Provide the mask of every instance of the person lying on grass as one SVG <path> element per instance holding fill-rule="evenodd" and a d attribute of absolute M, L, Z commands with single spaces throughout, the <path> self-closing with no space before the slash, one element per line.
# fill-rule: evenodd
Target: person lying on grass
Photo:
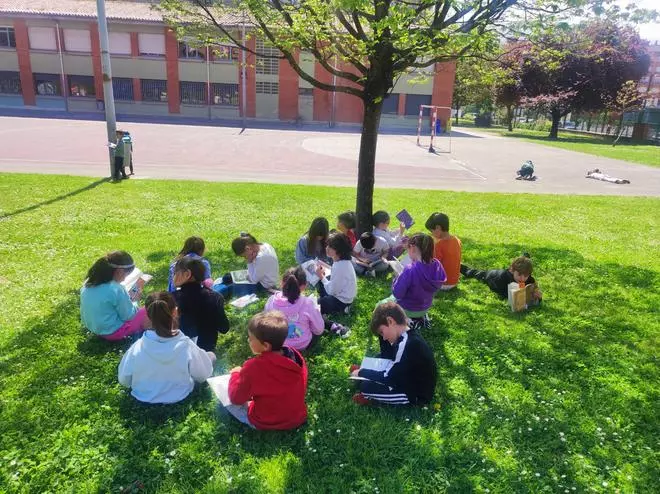
<path fill-rule="evenodd" d="M 192 392 L 195 382 L 203 382 L 212 375 L 216 355 L 200 348 L 187 336 L 176 328 L 177 312 L 174 297 L 168 292 L 154 292 L 147 297 L 146 309 L 152 328 L 146 331 L 144 335 L 133 344 L 122 358 L 118 370 L 119 383 L 131 389 L 131 395 L 141 402 L 157 404 L 167 404 L 179 402 L 187 397 Z"/>
<path fill-rule="evenodd" d="M 225 301 L 221 294 L 217 293 L 203 285 L 206 275 L 206 267 L 200 259 L 184 256 L 175 263 L 173 283 L 177 289 L 173 294 L 177 304 L 179 315 L 180 328 L 182 332 L 194 340 L 199 347 L 208 351 L 214 351 L 218 338 L 218 333 L 227 333 L 229 329 L 229 324 L 224 307 Z"/>
<path fill-rule="evenodd" d="M 137 302 L 132 300 L 127 291 L 121 284 L 130 273 L 136 268 L 131 256 L 126 251 L 115 251 L 109 253 L 97 260 L 89 270 L 85 281 L 80 293 L 80 306 L 81 320 L 84 326 L 93 333 L 107 340 L 118 341 L 129 335 L 143 331 L 148 323 L 145 308 L 138 309 Z M 138 279 L 136 285 L 135 300 L 140 298 L 144 283 L 143 279 Z"/>
<path fill-rule="evenodd" d="M 350 368 L 352 377 L 364 379 L 357 381 L 360 391 L 353 396 L 353 401 L 361 406 L 376 403 L 391 405 L 425 405 L 432 401 L 437 379 L 437 367 L 432 350 L 418 331 L 408 327 L 408 319 L 403 309 L 394 302 L 388 302 L 375 307 L 370 326 L 371 332 L 379 337 L 380 350 L 379 359 L 385 359 L 384 368 L 379 370 L 364 368 L 354 365 Z"/>
<path fill-rule="evenodd" d="M 471 268 L 461 263 L 461 274 L 467 278 L 474 278 L 484 283 L 502 299 L 508 299 L 508 285 L 513 282 L 526 286 L 531 285 L 535 286 L 533 293 L 534 301 L 538 303 L 542 300 L 542 294 L 537 285 L 535 279 L 531 276 L 533 267 L 532 262 L 526 255 L 514 259 L 508 269 L 496 269 L 484 271 Z"/>
<path fill-rule="evenodd" d="M 241 422 L 255 429 L 272 430 L 288 430 L 298 427 L 306 421 L 307 411 L 305 400 L 307 385 L 307 365 L 301 354 L 295 349 L 284 346 L 289 330 L 289 323 L 285 315 L 279 311 L 270 311 L 257 314 L 248 322 L 248 342 L 251 350 L 255 357 L 248 359 L 242 366 L 232 369 L 228 387 L 228 395 L 232 405 L 227 406 L 226 410 Z"/>

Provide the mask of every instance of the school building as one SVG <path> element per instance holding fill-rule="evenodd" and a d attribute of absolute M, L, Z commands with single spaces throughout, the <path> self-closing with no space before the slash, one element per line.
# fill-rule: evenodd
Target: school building
<path fill-rule="evenodd" d="M 178 40 L 149 1 L 106 0 L 114 95 L 117 113 L 127 115 L 177 116 L 214 119 L 238 119 L 244 117 L 269 120 L 340 123 L 362 123 L 362 101 L 350 95 L 319 90 L 299 77 L 287 61 L 246 55 L 246 64 L 241 63 L 242 53 L 234 46 L 214 46 L 210 48 L 196 48 Z M 95 0 L 7 0 L 0 3 L 0 107 L 18 107 L 70 112 L 103 112 L 103 85 Z M 393 92 L 384 102 L 384 121 L 416 123 L 420 104 L 451 107 L 455 68 L 454 63 L 436 64 L 429 76 L 421 80 L 416 74 L 399 78 Z M 300 53 L 297 58 L 303 69 L 321 81 L 332 83 L 333 77 L 308 54 Z M 278 53 L 253 37 L 248 43 L 261 54 Z M 440 114 L 444 124 L 449 117 L 450 109 Z"/>

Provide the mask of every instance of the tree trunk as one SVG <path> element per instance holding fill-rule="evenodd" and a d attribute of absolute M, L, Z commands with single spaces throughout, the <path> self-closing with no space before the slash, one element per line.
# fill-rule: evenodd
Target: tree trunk
<path fill-rule="evenodd" d="M 370 231 L 372 226 L 373 202 L 373 197 L 375 177 L 375 161 L 379 126 L 383 104 L 382 100 L 377 103 L 370 101 L 364 101 L 364 113 L 358 165 L 358 179 L 356 200 L 357 236 L 366 231 Z"/>
<path fill-rule="evenodd" d="M 507 111 L 507 119 L 508 131 L 511 132 L 513 131 L 513 125 L 512 127 L 513 121 L 513 110 L 512 105 L 507 105 L 506 109 Z"/>
<path fill-rule="evenodd" d="M 557 139 L 558 135 L 559 122 L 560 122 L 561 115 L 559 111 L 560 110 L 552 110 L 551 112 L 552 124 L 549 136 L 549 138 L 553 139 Z"/>
<path fill-rule="evenodd" d="M 459 121 L 459 108 L 456 108 L 455 121 L 455 123 L 458 127 Z"/>

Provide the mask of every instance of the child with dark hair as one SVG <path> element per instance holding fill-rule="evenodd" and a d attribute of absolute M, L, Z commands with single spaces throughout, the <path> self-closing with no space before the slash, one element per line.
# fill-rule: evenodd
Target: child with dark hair
<path fill-rule="evenodd" d="M 345 234 L 337 232 L 330 236 L 326 250 L 328 255 L 333 261 L 330 277 L 322 266 L 318 266 L 316 273 L 320 280 L 317 286 L 319 297 L 318 301 L 321 308 L 321 313 L 325 316 L 330 314 L 347 312 L 357 293 L 357 282 L 355 272 L 351 260 L 351 242 Z M 326 319 L 326 328 L 342 337 L 348 336 L 349 332 L 348 328 Z"/>
<path fill-rule="evenodd" d="M 126 251 L 115 251 L 109 253 L 97 260 L 89 270 L 88 274 L 80 293 L 80 305 L 81 321 L 86 328 L 105 339 L 112 341 L 116 341 L 135 333 L 143 331 L 147 318 L 145 309 L 138 309 L 137 302 L 133 301 L 121 283 L 134 269 L 135 265 L 131 256 Z M 136 301 L 141 295 L 144 281 L 140 279 L 136 282 L 137 291 L 135 297 Z"/>
<path fill-rule="evenodd" d="M 318 259 L 327 263 L 331 262 L 326 254 L 325 249 L 329 233 L 329 225 L 327 219 L 323 217 L 318 217 L 313 220 L 307 233 L 300 238 L 296 246 L 295 253 L 295 259 L 298 264 L 302 264 L 310 260 Z"/>
<path fill-rule="evenodd" d="M 174 260 L 170 265 L 169 271 L 168 288 L 168 292 L 176 292 L 176 287 L 174 284 L 174 269 L 176 262 L 183 258 L 187 257 L 200 260 L 205 268 L 202 281 L 203 285 L 210 288 L 213 283 L 211 272 L 211 267 L 209 261 L 203 257 L 206 249 L 204 240 L 200 237 L 193 236 L 187 238 L 184 243 L 183 247 Z"/>
<path fill-rule="evenodd" d="M 380 237 L 371 232 L 366 232 L 361 235 L 360 239 L 355 245 L 353 252 L 353 264 L 356 274 L 375 277 L 377 273 L 386 273 L 390 267 L 386 260 L 390 249 L 386 241 Z"/>
<path fill-rule="evenodd" d="M 405 224 L 401 222 L 398 230 L 389 230 L 390 220 L 390 216 L 386 211 L 380 210 L 373 214 L 372 221 L 373 227 L 373 234 L 385 240 L 389 246 L 391 258 L 398 258 L 403 252 L 405 248 L 405 243 L 407 239 L 404 235 L 405 229 Z"/>
<path fill-rule="evenodd" d="M 177 261 L 174 268 L 174 286 L 179 289 L 174 294 L 178 306 L 180 327 L 181 331 L 189 337 L 196 341 L 197 345 L 204 350 L 211 351 L 215 349 L 219 333 L 227 333 L 229 329 L 229 323 L 224 308 L 224 299 L 221 294 L 217 293 L 202 285 L 206 272 L 206 267 L 201 260 L 186 256 Z"/>
<path fill-rule="evenodd" d="M 437 367 L 432 350 L 416 330 L 407 328 L 407 315 L 400 306 L 393 302 L 389 302 L 377 306 L 372 316 L 370 327 L 372 333 L 379 337 L 380 353 L 378 358 L 387 360 L 384 370 L 361 368 L 356 365 L 351 366 L 351 375 L 365 379 L 357 382 L 361 391 L 353 396 L 353 401 L 363 406 L 374 402 L 390 405 L 424 405 L 430 403 L 434 395 L 437 378 Z"/>
<path fill-rule="evenodd" d="M 434 295 L 441 287 L 447 278 L 442 265 L 438 260 L 433 258 L 433 241 L 430 236 L 422 233 L 412 235 L 408 243 L 408 253 L 411 261 L 394 280 L 392 286 L 393 298 L 404 310 L 411 321 L 411 327 L 418 330 L 423 326 L 431 326 L 427 313 L 432 304 Z"/>
<path fill-rule="evenodd" d="M 337 230 L 347 236 L 351 242 L 352 247 L 355 247 L 357 240 L 355 232 L 356 223 L 355 214 L 353 211 L 347 211 L 337 216 Z"/>
<path fill-rule="evenodd" d="M 434 252 L 434 256 L 442 265 L 447 275 L 447 282 L 439 289 L 444 291 L 452 289 L 458 284 L 460 271 L 462 247 L 460 240 L 456 236 L 449 234 L 449 218 L 445 213 L 435 212 L 427 219 L 425 226 L 432 236 L 435 242 Z"/>
<path fill-rule="evenodd" d="M 250 348 L 255 357 L 248 359 L 241 367 L 232 368 L 228 386 L 228 395 L 232 404 L 225 409 L 240 421 L 256 429 L 287 430 L 296 428 L 305 422 L 307 415 L 305 400 L 307 384 L 307 368 L 305 360 L 297 350 L 283 345 L 289 333 L 289 324 L 285 315 L 279 311 L 270 311 L 257 314 L 248 322 L 248 340 Z"/>
<path fill-rule="evenodd" d="M 526 254 L 514 259 L 508 269 L 497 269 L 484 271 L 471 268 L 461 263 L 460 270 L 462 275 L 467 278 L 475 278 L 484 283 L 502 299 L 508 299 L 508 285 L 513 282 L 524 285 L 535 285 L 533 295 L 536 302 L 540 302 L 542 298 L 542 294 L 536 285 L 535 279 L 531 276 L 533 267 L 532 262 Z"/>
<path fill-rule="evenodd" d="M 153 328 L 146 331 L 144 335 L 132 345 L 123 357 L 118 368 L 118 381 L 124 386 L 131 388 L 131 394 L 139 401 L 149 403 L 176 403 L 186 398 L 194 388 L 194 382 L 202 382 L 211 376 L 216 358 L 212 352 L 205 351 L 194 344 L 192 340 L 176 328 L 177 310 L 173 296 L 168 292 L 156 292 L 147 296 L 146 309 Z"/>
<path fill-rule="evenodd" d="M 284 345 L 302 351 L 309 347 L 314 335 L 322 334 L 325 326 L 319 307 L 314 299 L 302 295 L 307 283 L 305 272 L 301 266 L 287 269 L 282 279 L 282 290 L 271 296 L 265 304 L 264 311 L 277 310 L 281 311 L 288 319 L 288 335 Z"/>

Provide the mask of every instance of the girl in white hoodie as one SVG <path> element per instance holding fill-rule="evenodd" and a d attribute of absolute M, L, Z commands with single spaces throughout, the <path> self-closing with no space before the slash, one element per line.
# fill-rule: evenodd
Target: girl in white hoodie
<path fill-rule="evenodd" d="M 182 400 L 190 394 L 194 387 L 194 382 L 202 382 L 212 375 L 215 354 L 200 349 L 192 340 L 177 329 L 177 311 L 174 297 L 169 292 L 157 292 L 149 295 L 146 302 L 146 310 L 153 328 L 146 331 L 142 337 L 132 345 L 121 360 L 118 371 L 118 379 L 120 384 L 131 388 L 131 394 L 139 401 L 149 403 L 174 403 Z"/>

